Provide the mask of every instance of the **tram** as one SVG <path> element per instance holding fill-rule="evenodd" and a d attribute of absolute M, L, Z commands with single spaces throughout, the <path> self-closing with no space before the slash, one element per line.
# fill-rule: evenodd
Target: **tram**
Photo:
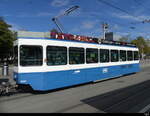
<path fill-rule="evenodd" d="M 75 36 L 75 37 L 66 35 L 62 34 L 62 38 L 57 34 L 46 32 L 35 32 L 19 31 L 17 35 L 17 39 L 14 43 L 14 53 L 15 57 L 14 64 L 14 69 L 13 67 L 14 72 L 13 77 L 18 85 L 26 85 L 31 86 L 33 90 L 38 91 L 46 91 L 66 87 L 80 84 L 113 78 L 128 74 L 139 72 L 140 68 L 139 67 L 139 51 L 137 47 L 133 45 L 128 45 L 124 43 L 117 43 L 113 42 L 109 43 L 105 42 L 95 42 L 93 38 Z"/>

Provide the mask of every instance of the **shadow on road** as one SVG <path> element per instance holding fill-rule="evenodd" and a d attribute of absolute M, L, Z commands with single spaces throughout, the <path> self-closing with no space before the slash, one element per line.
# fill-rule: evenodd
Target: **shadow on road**
<path fill-rule="evenodd" d="M 147 81 L 134 85 L 124 88 L 109 92 L 104 94 L 89 98 L 82 100 L 82 102 L 87 104 L 101 111 L 103 111 L 109 113 L 138 113 L 139 111 L 140 110 L 147 105 L 150 104 L 150 80 L 148 81 Z"/>

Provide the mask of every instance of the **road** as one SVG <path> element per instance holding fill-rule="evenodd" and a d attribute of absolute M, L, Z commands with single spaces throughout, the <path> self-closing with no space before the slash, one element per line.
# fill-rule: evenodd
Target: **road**
<path fill-rule="evenodd" d="M 50 91 L 46 93 L 41 94 L 33 93 L 23 93 L 8 97 L 1 97 L 0 100 L 0 112 L 3 113 L 144 113 L 150 110 L 150 66 L 145 66 L 147 67 L 142 67 L 140 72 L 136 74 L 126 76 L 110 80 L 95 83 L 91 83 L 73 87 L 63 89 L 54 91 Z"/>

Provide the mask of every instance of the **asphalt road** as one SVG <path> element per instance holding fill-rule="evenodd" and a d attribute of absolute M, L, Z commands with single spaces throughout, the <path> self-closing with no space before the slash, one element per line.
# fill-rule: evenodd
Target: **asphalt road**
<path fill-rule="evenodd" d="M 91 83 L 83 85 L 72 87 L 54 91 L 50 91 L 46 93 L 41 94 L 29 93 L 24 93 L 18 94 L 8 97 L 1 97 L 0 100 L 0 113 L 144 113 L 150 110 L 150 68 L 148 65 L 147 67 L 143 67 L 139 73 L 114 79 L 100 82 L 96 83 Z"/>

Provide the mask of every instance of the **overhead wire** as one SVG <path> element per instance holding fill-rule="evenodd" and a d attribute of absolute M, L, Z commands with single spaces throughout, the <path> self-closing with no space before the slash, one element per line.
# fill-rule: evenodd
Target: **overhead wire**
<path fill-rule="evenodd" d="M 97 0 L 97 1 L 102 3 L 108 6 L 118 10 L 131 16 L 135 18 L 136 18 L 141 21 L 146 20 L 142 18 L 132 14 L 129 12 L 119 7 L 114 5 L 109 2 L 102 0 Z"/>
<path fill-rule="evenodd" d="M 89 13 L 87 14 L 93 17 L 97 17 L 96 18 L 101 20 L 101 23 L 105 23 L 106 22 L 110 24 L 110 23 L 114 25 L 113 26 L 117 25 L 115 24 L 126 27 L 131 29 L 131 27 L 129 26 L 126 25 L 128 24 L 124 24 L 117 22 L 119 21 L 113 21 L 115 20 L 111 21 L 113 20 L 108 20 L 108 19 L 103 17 L 103 18 L 98 15 L 99 14 L 94 14 L 89 11 L 82 10 L 82 12 L 87 13 Z"/>

